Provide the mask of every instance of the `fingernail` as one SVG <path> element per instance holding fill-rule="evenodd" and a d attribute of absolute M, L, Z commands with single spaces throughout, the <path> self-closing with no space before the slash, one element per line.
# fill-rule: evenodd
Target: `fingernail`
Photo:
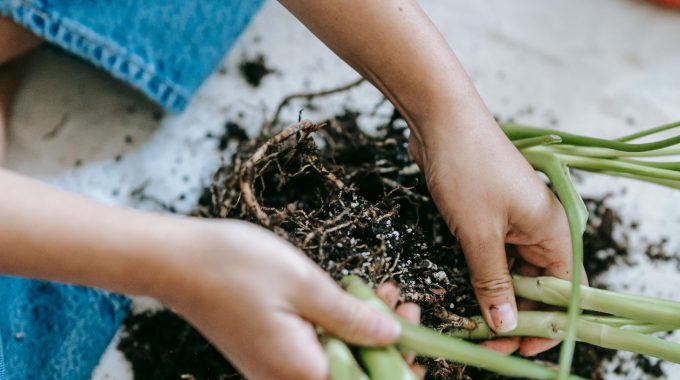
<path fill-rule="evenodd" d="M 380 335 L 384 335 L 386 339 L 391 341 L 395 340 L 399 338 L 401 334 L 401 325 L 396 321 L 392 318 L 386 316 L 381 313 L 378 318 L 374 321 L 378 324 L 377 331 L 380 331 Z"/>
<path fill-rule="evenodd" d="M 492 305 L 489 309 L 490 315 L 495 328 L 493 329 L 497 332 L 508 332 L 514 330 L 517 326 L 517 319 L 515 311 L 510 303 L 506 303 L 498 305 Z"/>

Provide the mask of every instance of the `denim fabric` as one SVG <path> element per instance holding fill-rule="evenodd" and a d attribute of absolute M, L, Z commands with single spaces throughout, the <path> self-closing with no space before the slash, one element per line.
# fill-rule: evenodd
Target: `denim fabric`
<path fill-rule="evenodd" d="M 214 69 L 265 0 L 86 0 L 0 0 L 0 11 L 52 43 L 108 71 L 116 77 L 128 82 L 171 111 L 181 111 L 201 84 Z"/>
<path fill-rule="evenodd" d="M 57 46 L 107 71 L 137 88 L 171 111 L 181 111 L 199 86 L 216 67 L 261 5 L 264 0 L 86 0 L 0 0 L 0 12 Z M 0 276 L 0 380 L 86 380 L 126 315 L 129 299 L 93 289 Z"/>
<path fill-rule="evenodd" d="M 0 277 L 0 369 L 0 380 L 87 380 L 128 312 L 129 300 L 125 297 L 108 293 L 101 290 L 8 277 Z"/>
<path fill-rule="evenodd" d="M 0 333 L 0 380 L 5 380 L 6 378 L 5 365 L 4 361 L 3 348 L 2 340 L 2 336 Z"/>

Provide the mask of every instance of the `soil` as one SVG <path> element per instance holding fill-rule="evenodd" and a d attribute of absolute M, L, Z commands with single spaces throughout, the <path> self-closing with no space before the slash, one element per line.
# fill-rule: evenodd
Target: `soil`
<path fill-rule="evenodd" d="M 263 55 L 259 55 L 252 59 L 245 59 L 240 63 L 238 67 L 240 73 L 244 79 L 249 84 L 254 87 L 259 87 L 263 78 L 268 75 L 276 71 L 267 66 Z"/>
<path fill-rule="evenodd" d="M 403 301 L 417 302 L 423 308 L 422 324 L 443 331 L 466 324 L 466 317 L 479 314 L 478 305 L 473 295 L 464 258 L 456 238 L 452 236 L 429 196 L 423 176 L 408 156 L 406 124 L 397 112 L 373 134 L 364 133 L 357 123 L 357 113 L 348 110 L 321 125 L 309 124 L 288 129 L 274 138 L 265 135 L 250 141 L 237 123 L 227 123 L 227 132 L 220 142 L 221 148 L 233 143 L 239 146 L 230 164 L 222 167 L 214 176 L 212 186 L 203 193 L 196 215 L 209 218 L 239 218 L 263 225 L 296 245 L 337 280 L 348 274 L 358 275 L 373 284 L 394 280 L 402 289 Z M 132 364 L 136 379 L 189 379 L 204 380 L 241 378 L 228 363 L 191 327 L 169 311 L 130 316 L 125 323 L 126 329 L 119 347 Z M 615 212 L 606 206 L 606 200 L 586 200 L 592 215 L 585 235 L 586 267 L 592 281 L 598 286 L 597 276 L 628 253 L 626 241 L 617 241 L 612 235 L 621 223 Z M 615 351 L 579 344 L 572 371 L 590 379 L 603 379 L 602 362 L 612 357 Z M 427 379 L 498 379 L 502 377 L 443 361 L 419 359 L 428 369 Z M 556 362 L 558 350 L 552 350 L 541 355 L 538 360 Z M 268 148 L 253 156 L 264 143 Z"/>

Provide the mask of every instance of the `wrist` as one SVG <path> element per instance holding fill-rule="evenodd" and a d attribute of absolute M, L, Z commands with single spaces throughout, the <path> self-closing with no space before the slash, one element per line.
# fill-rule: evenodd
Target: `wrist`
<path fill-rule="evenodd" d="M 228 220 L 213 221 L 184 218 L 174 226 L 173 240 L 164 247 L 160 247 L 163 252 L 159 256 L 162 261 L 159 265 L 159 272 L 150 295 L 165 304 L 182 312 L 187 312 L 200 305 L 209 305 L 216 286 L 223 286 L 225 277 L 230 277 L 229 271 L 234 270 L 238 271 L 239 261 L 236 255 L 239 250 L 235 245 L 240 236 L 237 227 L 244 222 Z"/>
<path fill-rule="evenodd" d="M 195 289 L 201 277 L 200 265 L 204 260 L 200 257 L 205 254 L 207 246 L 215 239 L 214 234 L 202 227 L 204 223 L 188 218 L 183 218 L 172 220 L 166 217 L 164 229 L 165 240 L 154 244 L 146 259 L 148 263 L 146 271 L 138 286 L 140 292 L 144 295 L 150 296 L 175 309 L 193 294 L 197 293 Z"/>
<path fill-rule="evenodd" d="M 405 107 L 404 114 L 415 140 L 423 148 L 429 151 L 443 145 L 448 148 L 454 144 L 464 144 L 477 143 L 502 134 L 496 122 L 473 85 L 469 82 L 469 85 L 450 86 L 453 90 L 447 92 L 439 91 L 430 97 L 427 112 L 414 112 Z"/>

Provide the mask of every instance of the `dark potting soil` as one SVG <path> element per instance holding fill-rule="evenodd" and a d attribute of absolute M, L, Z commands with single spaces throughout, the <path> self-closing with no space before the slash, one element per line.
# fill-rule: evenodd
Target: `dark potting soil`
<path fill-rule="evenodd" d="M 240 62 L 238 67 L 240 73 L 247 83 L 254 87 L 259 87 L 263 78 L 268 75 L 276 71 L 267 66 L 265 60 L 264 56 L 260 54 L 256 57 L 252 59 L 245 59 L 241 62 Z"/>
<path fill-rule="evenodd" d="M 466 317 L 479 314 L 478 305 L 473 295 L 464 258 L 457 240 L 450 233 L 429 196 L 422 174 L 408 157 L 405 124 L 396 112 L 389 122 L 370 135 L 359 129 L 356 113 L 348 111 L 328 121 L 321 127 L 309 125 L 274 143 L 267 136 L 248 141 L 235 123 L 228 124 L 228 133 L 221 140 L 226 147 L 231 139 L 240 146 L 231 163 L 223 167 L 215 174 L 211 187 L 203 193 L 196 215 L 209 218 L 239 218 L 262 224 L 293 243 L 319 264 L 337 281 L 347 274 L 355 274 L 374 284 L 392 280 L 401 286 L 403 301 L 416 302 L 422 307 L 422 324 L 442 331 L 467 324 Z M 169 311 L 129 316 L 125 323 L 125 331 L 119 347 L 131 363 L 136 379 L 165 379 L 216 380 L 240 378 L 231 365 L 191 327 Z M 586 267 L 591 278 L 597 285 L 597 275 L 607 269 L 618 258 L 627 256 L 627 245 L 614 239 L 613 231 L 620 223 L 614 211 L 606 207 L 604 200 L 587 200 L 592 216 L 585 235 Z M 578 344 L 573 371 L 586 378 L 603 379 L 601 363 L 614 355 L 614 351 Z M 503 377 L 443 361 L 419 359 L 428 369 L 428 379 L 499 379 Z M 264 144 L 270 145 L 265 154 L 254 162 L 251 158 L 256 149 Z M 541 355 L 538 359 L 555 362 L 558 350 L 552 350 Z M 254 194 L 253 200 L 246 200 L 241 191 L 241 183 Z M 239 171 L 244 164 L 253 169 L 242 178 Z M 257 217 L 255 211 L 259 206 L 264 213 Z"/>

